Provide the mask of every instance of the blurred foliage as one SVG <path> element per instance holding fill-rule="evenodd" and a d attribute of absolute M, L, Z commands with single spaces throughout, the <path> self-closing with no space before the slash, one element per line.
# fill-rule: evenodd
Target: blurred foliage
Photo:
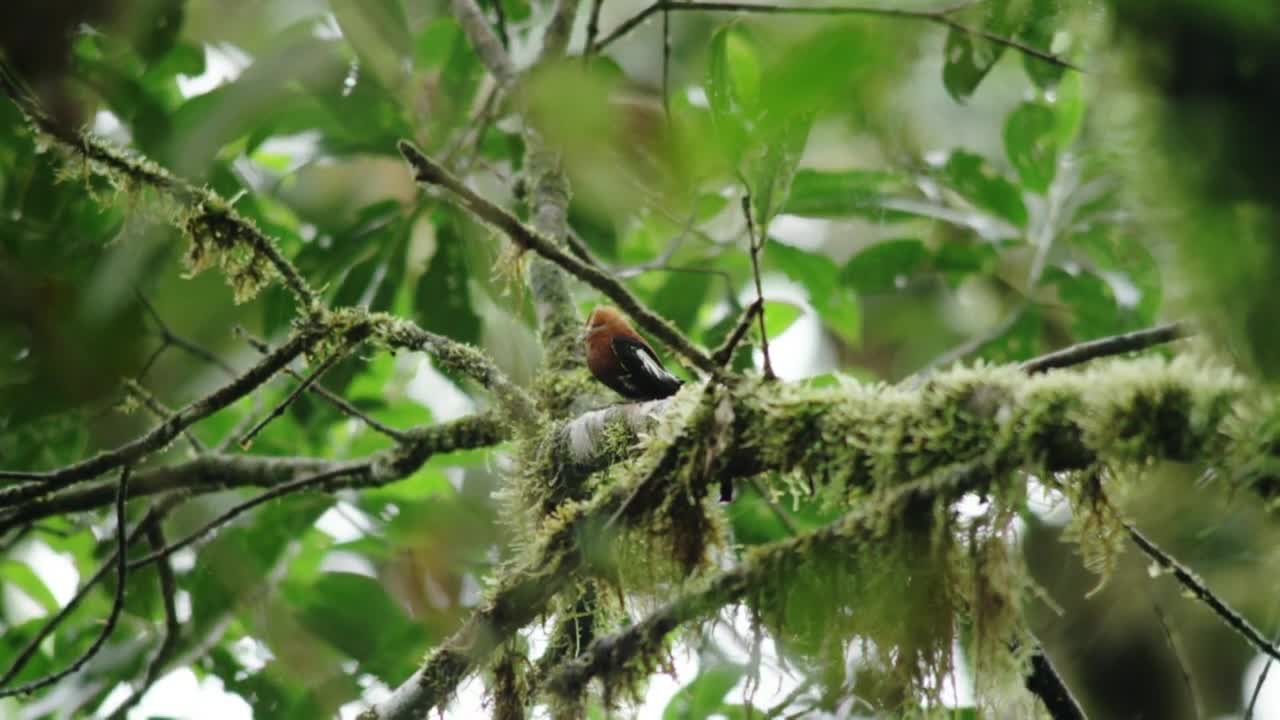
<path fill-rule="evenodd" d="M 512 97 L 500 97 L 445 1 L 356 0 L 17 2 L 0 22 L 0 54 L 64 127 L 85 127 L 218 192 L 271 237 L 328 302 L 410 317 L 425 328 L 484 348 L 518 383 L 530 383 L 538 365 L 531 297 L 492 270 L 504 241 L 413 184 L 394 147 L 408 137 L 499 202 L 523 208 L 524 121 L 558 148 L 575 193 L 568 217 L 573 234 L 644 301 L 698 342 L 717 346 L 755 296 L 741 198 L 768 237 L 762 255 L 769 343 L 784 379 L 899 381 L 962 346 L 964 361 L 1016 362 L 1061 346 L 1150 326 L 1165 316 L 1195 316 L 1211 329 L 1215 348 L 1272 382 L 1280 373 L 1272 294 L 1280 279 L 1277 243 L 1280 11 L 1267 0 L 985 0 L 950 16 L 977 33 L 912 20 L 672 13 L 669 68 L 656 22 L 644 24 L 587 64 L 576 56 L 534 67 Z M 474 608 L 511 540 L 494 499 L 506 448 L 443 455 L 401 483 L 361 493 L 295 496 L 269 503 L 181 556 L 176 577 L 184 615 L 176 657 L 270 718 L 330 716 L 396 684 Z M 18 471 L 51 469 L 135 437 L 155 420 L 121 408 L 124 380 L 136 377 L 168 407 L 181 407 L 225 380 L 222 369 L 170 342 L 177 335 L 241 368 L 257 357 L 240 332 L 278 342 L 297 310 L 280 287 L 240 306 L 216 276 L 182 277 L 183 239 L 155 188 L 115 186 L 31 132 L 15 105 L 0 100 L 0 466 Z M 1025 511 L 1024 561 L 1063 615 L 1029 599 L 1032 623 L 1073 688 L 1096 717 L 1191 717 L 1181 673 L 1189 670 L 1208 717 L 1242 714 L 1241 673 L 1250 656 L 1238 639 L 1130 557 L 1100 593 L 1060 539 L 1061 530 L 1041 508 Z M 1181 468 L 1154 467 L 1150 494 L 1123 499 L 1127 510 L 1270 633 L 1276 632 L 1274 528 L 1260 509 Z M 85 578 L 110 554 L 107 510 L 54 518 L 4 546 L 0 567 L 0 669 L 64 600 L 47 551 Z M 0 717 L 80 717 L 119 700 L 121 684 L 139 681 L 164 619 L 153 571 L 131 578 L 121 627 L 51 707 L 38 698 L 0 700 Z M 408 429 L 483 403 L 484 394 L 460 378 L 435 376 L 416 357 L 358 356 L 337 365 L 324 384 L 385 423 Z M 808 679 L 788 710 L 833 714 L 859 697 L 891 698 L 860 668 L 821 666 L 823 630 L 799 621 L 775 626 L 778 672 Z M 302 398 L 257 438 L 254 454 L 347 458 L 387 448 L 386 438 L 311 398 Z M 663 718 L 747 717 L 769 707 L 741 692 L 756 671 L 739 658 L 703 651 L 699 673 L 672 697 Z M 832 519 L 817 502 L 783 507 L 749 489 L 726 509 L 738 547 L 765 544 Z M 17 682 L 63 668 L 88 646 L 112 599 L 106 582 L 51 636 Z M 530 60 L 551 9 L 545 0 L 482 2 L 520 64 Z M 194 435 L 215 446 L 291 391 L 279 381 L 203 421 Z M 245 496 L 229 490 L 187 501 L 167 521 L 171 536 L 186 534 Z M 1084 75 L 989 39 L 996 35 L 1080 63 Z M 1153 603 L 1181 637 L 1187 668 L 1173 658 Z M 602 24 L 610 28 L 641 4 L 609 0 Z M 733 367 L 757 364 L 750 334 Z M 601 299 L 579 285 L 575 298 L 585 307 Z M 177 444 L 152 462 L 185 458 Z M 570 48 L 582 47 L 583 17 Z"/>

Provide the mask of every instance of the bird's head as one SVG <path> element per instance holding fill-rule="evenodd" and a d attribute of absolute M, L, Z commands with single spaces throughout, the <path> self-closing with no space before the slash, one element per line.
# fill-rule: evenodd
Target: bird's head
<path fill-rule="evenodd" d="M 626 321 L 616 308 L 602 305 L 594 308 L 588 318 L 584 330 L 583 339 L 588 340 L 600 334 L 611 330 L 615 332 L 620 327 L 627 327 Z"/>

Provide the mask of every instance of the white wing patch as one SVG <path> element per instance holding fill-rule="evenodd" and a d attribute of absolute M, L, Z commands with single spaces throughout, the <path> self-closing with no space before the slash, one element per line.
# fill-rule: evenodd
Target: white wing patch
<path fill-rule="evenodd" d="M 643 350 L 639 350 L 636 354 L 638 355 L 645 371 L 658 379 L 668 375 L 667 371 L 659 365 L 655 358 Z"/>

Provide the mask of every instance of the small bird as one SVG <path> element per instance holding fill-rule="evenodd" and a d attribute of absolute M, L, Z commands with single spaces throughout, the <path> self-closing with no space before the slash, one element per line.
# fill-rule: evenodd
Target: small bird
<path fill-rule="evenodd" d="M 683 383 L 665 369 L 652 348 L 631 326 L 617 309 L 609 306 L 597 306 L 591 313 L 587 322 L 585 340 L 587 363 L 589 369 L 596 379 L 626 398 L 633 400 L 653 400 L 675 395 Z"/>

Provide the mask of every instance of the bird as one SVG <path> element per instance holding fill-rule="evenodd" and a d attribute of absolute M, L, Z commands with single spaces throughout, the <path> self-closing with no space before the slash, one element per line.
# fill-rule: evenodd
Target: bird
<path fill-rule="evenodd" d="M 588 318 L 585 333 L 586 365 L 595 378 L 608 387 L 629 400 L 656 400 L 674 395 L 684 383 L 667 371 L 651 347 L 631 326 L 619 310 L 610 306 L 596 306 Z"/>

